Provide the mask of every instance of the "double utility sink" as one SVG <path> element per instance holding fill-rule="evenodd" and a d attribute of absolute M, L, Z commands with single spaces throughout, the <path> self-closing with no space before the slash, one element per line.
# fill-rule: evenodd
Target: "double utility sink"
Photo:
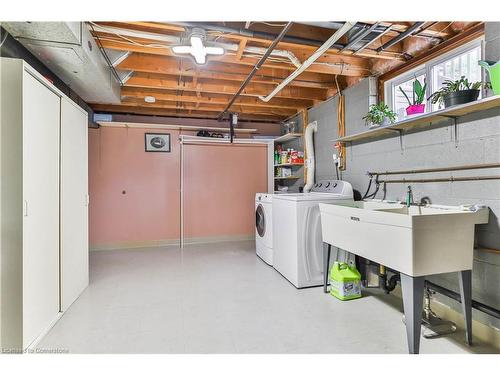
<path fill-rule="evenodd" d="M 409 353 L 419 353 L 423 295 L 426 276 L 436 274 L 450 272 L 458 272 L 462 307 L 466 329 L 466 342 L 471 345 L 472 333 L 472 275 L 474 240 L 474 225 L 479 224 L 487 224 L 489 216 L 489 209 L 485 207 L 427 206 L 407 206 L 400 203 L 372 200 L 334 204 L 319 203 L 323 240 L 327 245 L 324 255 L 324 291 L 327 289 L 329 259 L 332 245 L 398 271 L 401 284 Z"/>
<path fill-rule="evenodd" d="M 400 203 L 392 203 L 372 200 L 338 204 L 319 204 L 321 215 L 323 241 L 411 276 L 421 276 L 449 272 L 454 272 L 472 269 L 475 224 L 484 224 L 488 222 L 489 208 L 474 209 L 465 207 L 447 206 L 406 206 Z"/>

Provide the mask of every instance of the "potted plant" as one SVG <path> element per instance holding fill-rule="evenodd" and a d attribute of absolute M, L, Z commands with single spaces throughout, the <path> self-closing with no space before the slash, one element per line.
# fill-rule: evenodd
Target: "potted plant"
<path fill-rule="evenodd" d="M 412 93 L 412 100 L 410 100 L 408 96 L 404 90 L 400 86 L 399 88 L 405 97 L 409 104 L 410 105 L 406 108 L 406 112 L 408 116 L 420 113 L 424 113 L 425 109 L 425 104 L 423 104 L 425 97 L 426 90 L 427 84 L 424 77 L 424 84 L 422 85 L 419 80 L 415 77 L 412 87 L 413 88 Z"/>
<path fill-rule="evenodd" d="M 364 118 L 366 124 L 371 128 L 377 127 L 383 125 L 388 125 L 394 123 L 396 119 L 396 114 L 391 110 L 389 108 L 384 102 L 379 102 L 381 103 L 371 105 L 367 114 Z"/>
<path fill-rule="evenodd" d="M 442 88 L 432 94 L 428 99 L 432 99 L 432 104 L 440 103 L 444 103 L 445 108 L 456 105 L 468 103 L 477 100 L 481 88 L 491 88 L 491 84 L 488 82 L 482 82 L 480 81 L 472 83 L 464 76 L 459 79 L 454 81 L 448 80 L 444 80 Z"/>

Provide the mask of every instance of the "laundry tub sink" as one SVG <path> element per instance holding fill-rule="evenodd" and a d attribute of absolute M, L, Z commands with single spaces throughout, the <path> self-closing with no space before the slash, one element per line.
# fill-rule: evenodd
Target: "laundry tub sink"
<path fill-rule="evenodd" d="M 472 209 L 455 206 L 406 206 L 399 203 L 389 203 L 381 201 L 359 201 L 350 203 L 319 203 L 321 217 L 323 241 L 337 247 L 386 266 L 410 276 L 419 276 L 472 269 L 473 257 L 474 225 L 488 223 L 489 208 Z"/>

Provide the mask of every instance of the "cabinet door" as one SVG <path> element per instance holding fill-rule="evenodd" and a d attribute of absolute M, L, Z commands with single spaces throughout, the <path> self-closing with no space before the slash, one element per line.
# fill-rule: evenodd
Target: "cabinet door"
<path fill-rule="evenodd" d="M 88 197 L 88 159 L 87 154 L 88 135 L 87 114 L 66 99 L 63 99 L 61 105 L 61 305 L 63 312 L 71 305 L 86 287 L 88 283 L 89 266 L 88 259 L 88 211 L 87 207 Z"/>
<path fill-rule="evenodd" d="M 25 71 L 23 83 L 23 190 L 24 208 L 23 231 L 23 346 L 28 346 L 54 322 L 59 312 L 59 140 L 60 118 L 60 97 Z"/>

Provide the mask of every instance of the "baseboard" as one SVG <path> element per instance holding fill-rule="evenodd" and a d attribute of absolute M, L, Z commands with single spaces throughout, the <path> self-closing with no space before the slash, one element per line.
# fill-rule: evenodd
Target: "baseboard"
<path fill-rule="evenodd" d="M 251 235 L 240 235 L 228 236 L 206 237 L 200 237 L 186 238 L 183 242 L 188 245 L 194 244 L 213 243 L 221 242 L 244 241 L 255 240 L 255 235 L 253 234 Z"/>
<path fill-rule="evenodd" d="M 132 250 L 140 248 L 161 247 L 180 247 L 180 239 L 170 239 L 168 240 L 159 240 L 143 241 L 125 242 L 95 245 L 91 245 L 89 250 L 92 251 L 125 250 Z M 240 241 L 255 240 L 255 234 L 251 235 L 220 236 L 208 237 L 200 237 L 186 238 L 183 243 L 187 245 L 209 243 Z"/>
<path fill-rule="evenodd" d="M 169 240 L 160 240 L 140 241 L 126 242 L 114 243 L 95 245 L 90 245 L 90 251 L 97 251 L 120 250 L 125 250 L 129 249 L 131 250 L 139 248 L 156 247 L 175 246 L 179 246 L 179 239 L 173 239 Z"/>

